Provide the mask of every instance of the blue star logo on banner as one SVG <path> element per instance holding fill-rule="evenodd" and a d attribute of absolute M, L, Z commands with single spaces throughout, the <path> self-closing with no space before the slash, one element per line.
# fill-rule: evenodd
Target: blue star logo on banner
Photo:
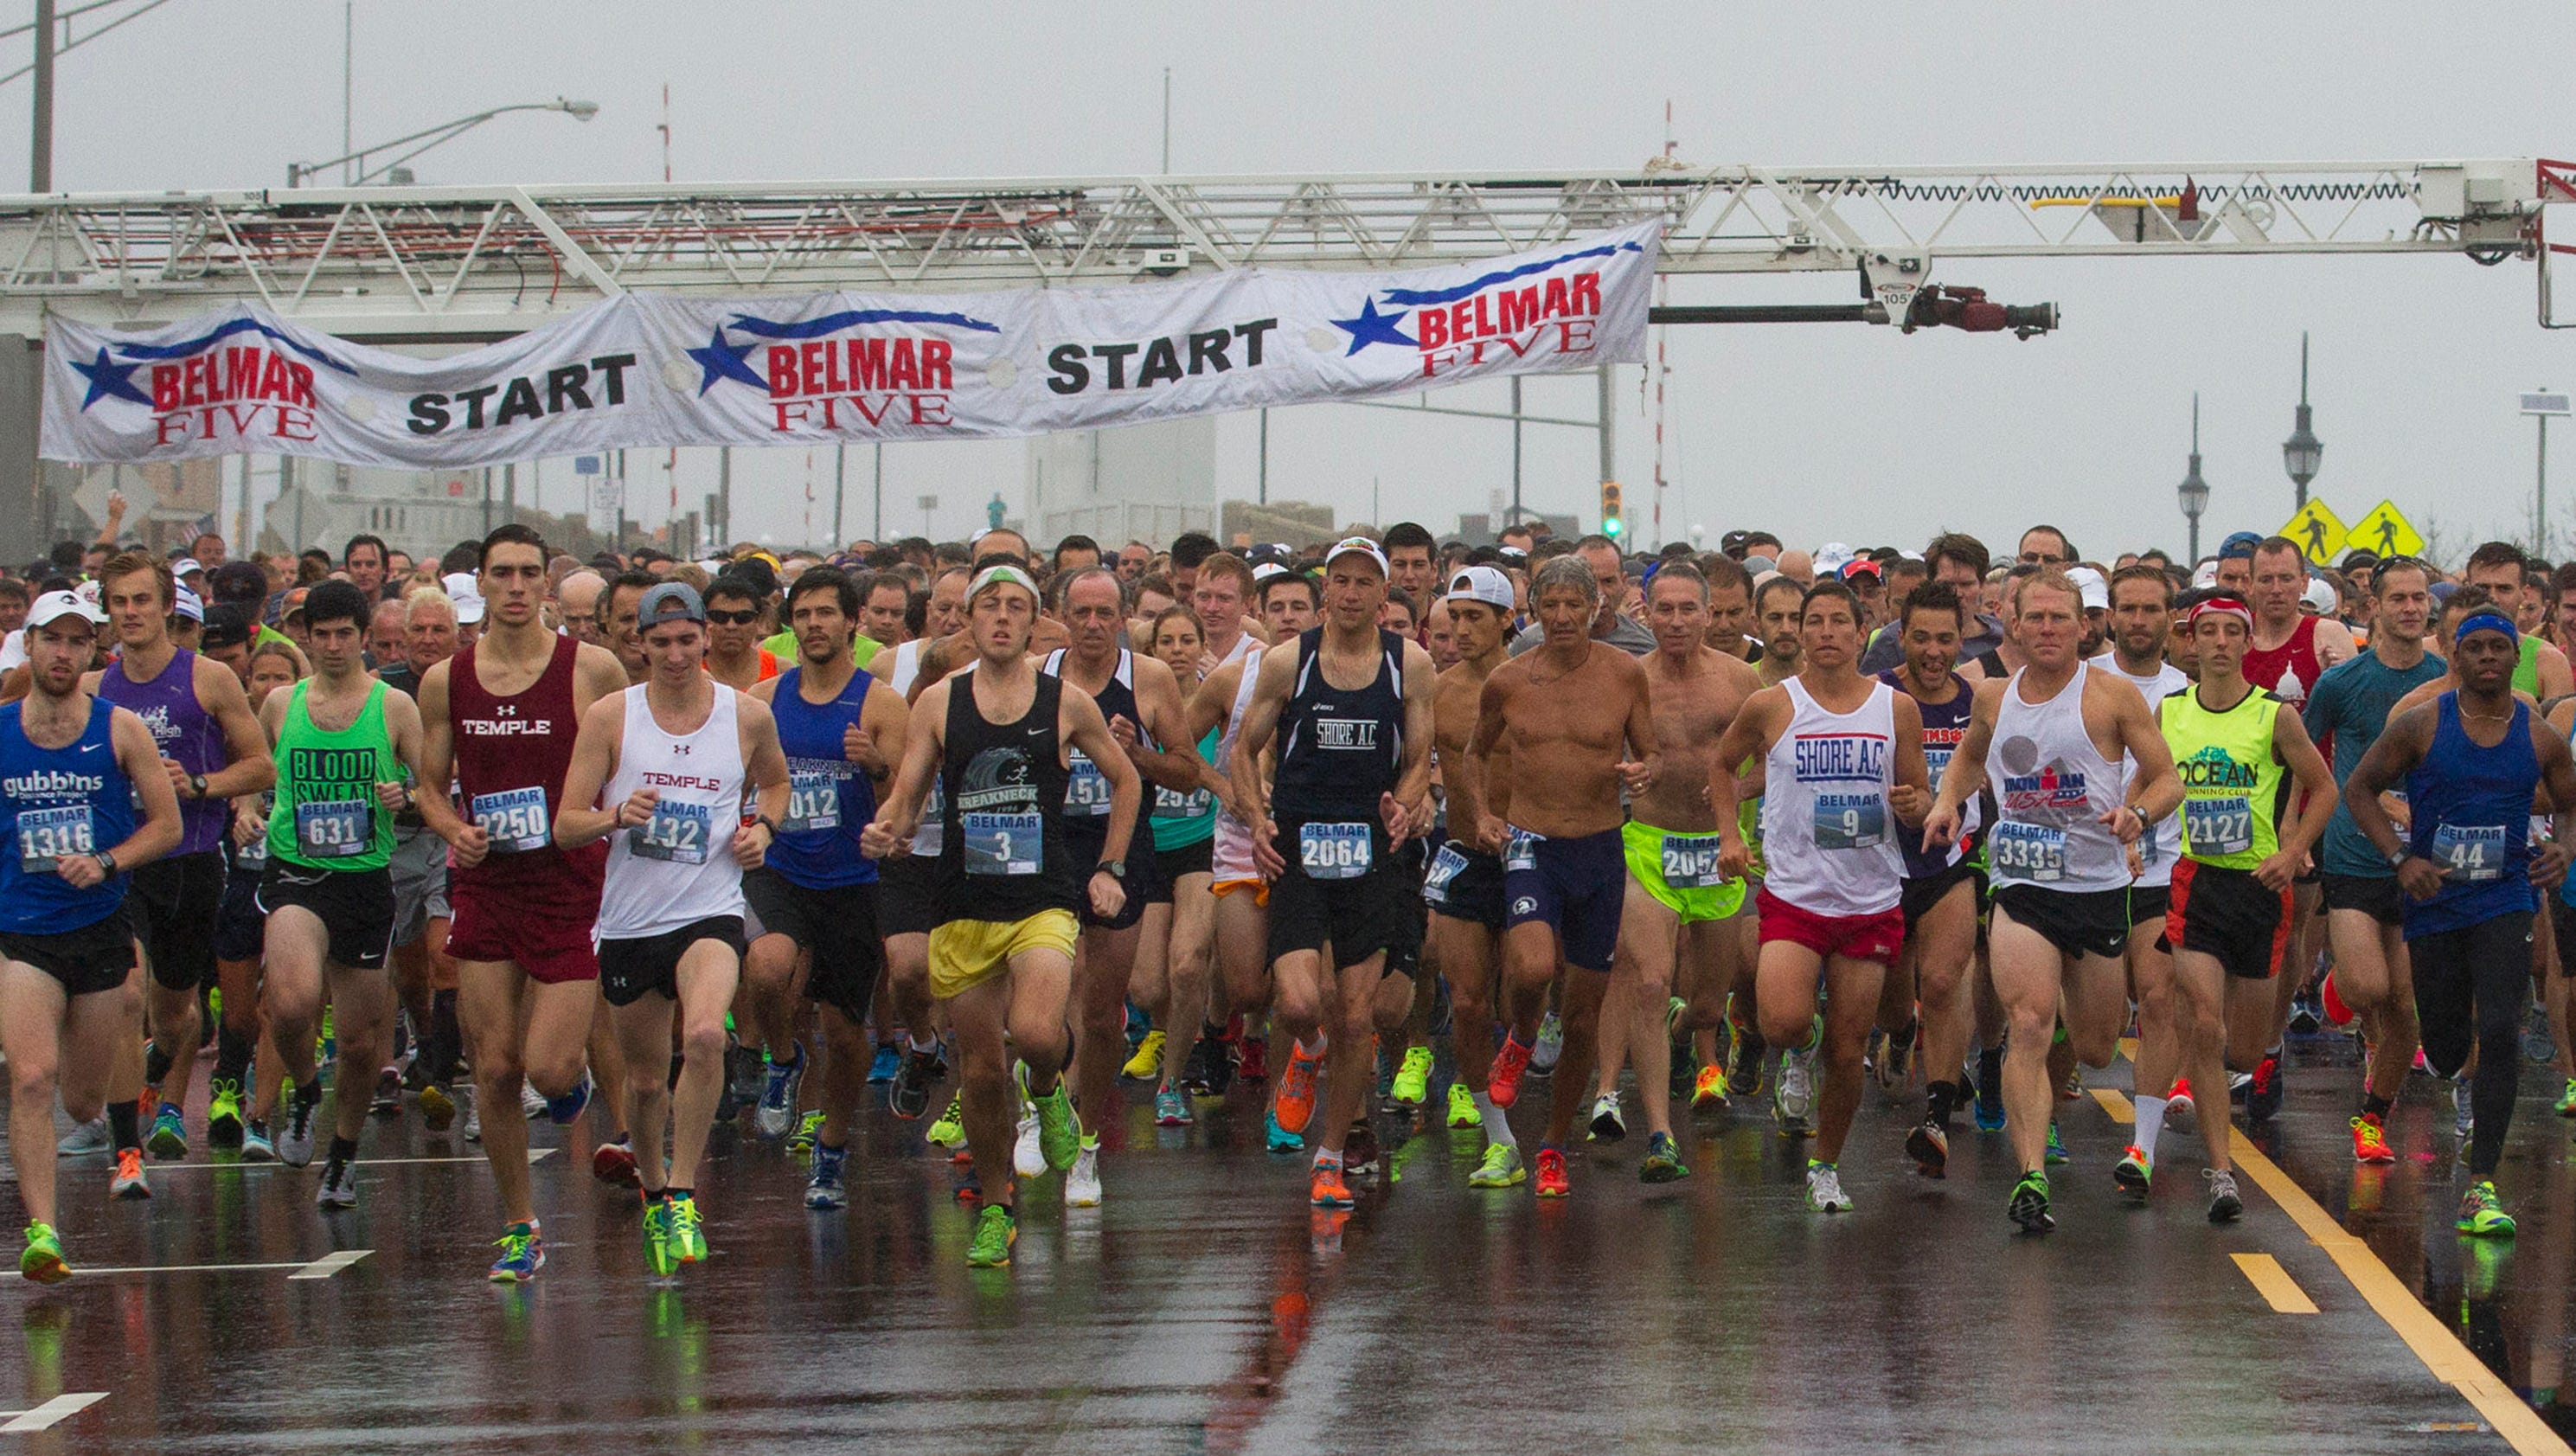
<path fill-rule="evenodd" d="M 82 406 L 84 412 L 103 398 L 114 397 L 150 407 L 152 400 L 132 384 L 131 376 L 144 366 L 140 364 L 120 364 L 112 361 L 103 345 L 92 362 L 84 363 L 76 359 L 69 360 L 70 367 L 87 379 L 89 384 Z"/>
<path fill-rule="evenodd" d="M 1355 355 L 1363 348 L 1376 343 L 1388 343 L 1410 347 L 1418 347 L 1417 341 L 1403 333 L 1400 327 L 1408 315 L 1402 311 L 1389 315 L 1382 315 L 1376 310 L 1373 296 L 1365 299 L 1359 317 L 1347 320 L 1329 320 L 1333 325 L 1352 335 L 1345 357 Z"/>
<path fill-rule="evenodd" d="M 703 373 L 699 394 L 702 398 L 718 381 L 732 379 L 766 392 L 769 384 L 745 362 L 748 354 L 758 345 L 754 341 L 736 347 L 726 341 L 723 331 L 721 327 L 713 331 L 708 347 L 687 349 L 686 354 L 701 366 Z"/>

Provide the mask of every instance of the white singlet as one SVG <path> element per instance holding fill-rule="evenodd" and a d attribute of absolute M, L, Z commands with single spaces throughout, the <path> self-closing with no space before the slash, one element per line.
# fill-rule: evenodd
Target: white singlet
<path fill-rule="evenodd" d="M 2142 870 L 2135 884 L 2145 887 L 2169 886 L 2173 862 L 2182 852 L 2182 816 L 2177 812 L 2155 827 L 2152 837 L 2139 845 Z M 2189 676 L 2169 663 L 2160 663 L 2158 673 L 2144 678 L 2121 669 L 2114 653 L 2106 652 L 2088 660 L 2088 665 L 2128 680 L 2138 689 L 2151 713 L 2160 717 L 2160 704 L 2167 695 L 2191 687 Z M 2123 795 L 2136 772 L 2135 758 L 2124 751 L 2122 766 Z"/>
<path fill-rule="evenodd" d="M 1854 712 L 1839 714 L 1822 707 L 1795 676 L 1783 682 L 1793 707 L 1793 718 L 1769 751 L 1761 814 L 1767 891 L 1800 909 L 1819 916 L 1854 917 L 1881 914 L 1900 905 L 1904 863 L 1895 835 L 1902 830 L 1887 802 L 1893 782 L 1893 688 L 1872 679 L 1870 696 Z"/>
<path fill-rule="evenodd" d="M 1254 860 L 1250 828 L 1221 807 L 1216 816 L 1212 853 L 1212 884 L 1259 883 L 1262 878 Z M 1231 755 L 1254 694 L 1260 663 L 1258 642 L 1246 633 L 1242 641 L 1254 644 L 1253 654 L 1240 654 L 1243 664 L 1237 693 L 1223 726 L 1214 766 L 1220 774 L 1229 772 Z"/>
<path fill-rule="evenodd" d="M 620 940 L 650 937 L 708 918 L 745 915 L 740 870 L 731 847 L 740 825 L 746 785 L 738 722 L 738 692 L 716 683 L 711 712 L 696 731 L 680 738 L 655 724 L 643 684 L 627 689 L 617 771 L 600 798 L 603 806 L 620 804 L 644 787 L 657 791 L 655 815 L 646 825 L 613 830 L 595 938 Z"/>
<path fill-rule="evenodd" d="M 926 864 L 937 861 L 944 847 L 944 784 L 941 776 L 935 771 L 912 842 L 912 855 Z M 898 697 L 909 698 L 910 690 L 919 673 L 923 639 L 913 639 L 897 646 L 888 684 Z M 972 669 L 971 662 L 959 672 Z"/>
<path fill-rule="evenodd" d="M 2081 704 L 2091 668 L 2079 662 L 2067 684 L 2053 698 L 2035 704 L 2022 698 L 2023 669 L 2006 683 L 1985 767 L 2001 816 L 1989 836 L 1990 883 L 1997 887 L 2019 884 L 2074 893 L 2124 889 L 2131 884 L 2125 847 L 2098 818 L 2123 803 L 2123 772 L 2104 758 L 2086 730 Z"/>

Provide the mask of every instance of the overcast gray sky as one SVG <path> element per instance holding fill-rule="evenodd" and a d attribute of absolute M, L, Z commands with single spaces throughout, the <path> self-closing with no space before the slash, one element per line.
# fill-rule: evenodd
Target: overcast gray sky
<path fill-rule="evenodd" d="M 357 0 L 354 129 L 362 145 L 497 104 L 570 95 L 602 104 L 589 125 L 545 113 L 504 118 L 420 161 L 422 182 L 654 181 L 661 172 L 661 86 L 670 84 L 674 172 L 686 181 L 1121 173 L 1158 167 L 1161 67 L 1174 67 L 1174 171 L 1288 173 L 1635 167 L 1660 147 L 1669 97 L 1684 159 L 1697 163 L 1902 165 L 2576 155 L 2563 55 L 2576 54 L 2576 10 L 2561 4 L 2169 4 L 2131 9 L 1990 1 L 1973 7 L 1303 3 L 1295 5 L 467 4 Z M 2172 488 L 2183 472 L 2191 391 L 2202 391 L 2208 544 L 2230 529 L 2275 529 L 2291 510 L 2278 444 L 2291 428 L 2300 329 L 2312 331 L 2322 496 L 2350 522 L 2384 497 L 2459 541 L 2529 521 L 2534 429 L 2514 411 L 2518 390 L 2576 384 L 2567 340 L 2535 326 L 2533 268 L 2421 257 L 1952 262 L 1935 276 L 2062 308 L 2064 329 L 2038 341 L 1832 325 L 1672 329 L 1665 532 L 1763 525 L 1792 541 L 1919 544 L 1942 525 L 2005 540 L 2037 518 L 2059 522 L 2088 554 L 2183 540 Z M 341 131 L 341 0 L 177 0 L 60 62 L 56 187 L 76 191 L 278 185 L 287 160 L 335 154 Z M 1271 492 L 1367 516 L 1373 478 L 1438 531 L 1509 482 L 1507 429 L 1320 405 L 1272 415 Z M 939 494 L 938 533 L 963 532 L 997 488 L 1018 508 L 1024 447 L 997 442 L 889 448 L 887 528 L 918 529 L 917 494 Z M 804 451 L 736 459 L 737 524 L 751 536 L 804 538 Z M 1587 432 L 1531 429 L 1524 489 L 1534 508 L 1594 512 L 1595 448 Z M 1650 507 L 1651 428 L 1636 369 L 1621 370 L 1619 462 L 1640 536 Z M 1220 486 L 1251 494 L 1255 435 L 1248 417 L 1220 425 Z M 27 82 L 0 89 L 0 158 L 25 156 Z M 1534 384 L 1533 412 L 1587 413 L 1587 379 Z M 1847 276 L 1760 283 L 1763 298 L 1849 299 Z M 2552 492 L 2559 550 L 2576 536 L 2576 468 Z M 1754 283 L 1697 280 L 1676 301 L 1757 297 Z M 713 487 L 712 459 L 682 461 L 683 498 Z M 829 452 L 816 458 L 818 538 L 829 510 Z M 1446 402 L 1501 404 L 1501 385 L 1456 390 Z M 865 491 L 853 490 L 851 531 L 866 531 Z"/>

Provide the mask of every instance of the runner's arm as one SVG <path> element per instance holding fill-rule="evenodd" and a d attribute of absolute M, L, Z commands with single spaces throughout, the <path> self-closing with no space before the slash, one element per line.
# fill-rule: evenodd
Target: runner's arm
<path fill-rule="evenodd" d="M 776 837 L 777 826 L 787 812 L 791 780 L 773 715 L 766 703 L 743 696 L 736 709 L 746 780 L 754 790 L 752 821 L 738 827 L 733 839 L 733 852 L 738 863 L 747 869 L 759 866 Z"/>
<path fill-rule="evenodd" d="M 2142 697 L 2127 680 L 2098 674 L 2115 711 L 2115 725 L 2122 745 L 2137 764 L 2121 807 L 2138 819 L 2137 833 L 2176 811 L 2183 797 L 2183 788 L 2168 745 Z M 2111 827 L 2118 833 L 2117 810 L 2113 813 Z M 2123 841 L 2137 836 L 2122 833 Z"/>
<path fill-rule="evenodd" d="M 2008 689 L 2009 679 L 1987 679 L 1977 684 L 1968 727 L 1958 748 L 1952 753 L 1923 826 L 1927 849 L 1956 841 L 1961 806 L 1985 784 L 1984 762 L 1995 728 L 2003 692 Z"/>
<path fill-rule="evenodd" d="M 395 788 L 416 809 L 433 799 L 444 800 L 447 795 L 447 781 L 442 780 L 433 785 L 424 772 L 422 754 L 424 732 L 417 702 L 411 695 L 389 691 L 384 692 L 384 717 L 396 760 L 411 775 L 412 783 L 407 786 L 389 781 L 378 785 L 380 802 L 387 787 Z M 384 806 L 390 811 L 398 809 L 399 805 L 388 803 Z"/>
<path fill-rule="evenodd" d="M 1708 762 L 1708 800 L 1715 815 L 1720 847 L 1720 870 L 1727 879 L 1740 878 L 1751 859 L 1741 832 L 1739 764 L 1766 758 L 1776 731 L 1774 725 L 1788 705 L 1786 691 L 1776 686 L 1757 690 L 1728 724 Z"/>
<path fill-rule="evenodd" d="M 2281 884 L 2275 888 L 2286 887 L 2300 862 L 2319 842 L 2332 816 L 2337 797 L 2331 771 L 2309 735 L 2300 716 L 2285 710 L 2275 714 L 2274 751 L 2290 772 L 2302 797 L 2296 819 L 2280 840 L 2278 853 L 2282 861 Z"/>
<path fill-rule="evenodd" d="M 850 755 L 852 762 L 866 772 L 875 790 L 880 793 L 889 786 L 904 757 L 912 711 L 900 695 L 888 690 L 870 689 L 866 695 L 856 729 L 865 741 L 855 747 L 864 748 L 866 758 L 855 752 Z"/>
<path fill-rule="evenodd" d="M 1922 750 L 1922 728 L 1919 706 L 1909 694 L 1899 691 L 1893 694 L 1895 741 L 1894 783 L 1889 803 L 1901 823 L 1918 830 L 1931 803 L 1927 761 Z"/>
<path fill-rule="evenodd" d="M 1189 716 L 1181 700 L 1177 682 L 1167 664 L 1140 655 L 1133 658 L 1136 678 L 1136 695 L 1144 733 L 1133 742 L 1121 742 L 1130 763 L 1153 785 L 1186 793 L 1200 787 L 1203 762 L 1195 749 L 1195 735 L 1188 734 Z M 1147 739 L 1161 747 L 1148 746 Z"/>
<path fill-rule="evenodd" d="M 2343 786 L 2343 800 L 2358 829 L 2380 854 L 2388 856 L 2409 848 L 2379 801 L 2381 793 L 2397 785 L 2422 759 L 2429 746 L 2435 712 L 2420 706 L 2393 716 Z M 2398 863 L 2397 875 L 2414 898 L 2428 898 L 2439 889 L 2440 871 L 2427 861 L 2411 856 Z"/>
<path fill-rule="evenodd" d="M 453 657 L 433 665 L 419 681 L 417 699 L 422 724 L 421 783 L 443 785 L 454 781 L 453 733 L 449 709 Z M 457 813 L 453 803 L 444 792 L 419 796 L 418 808 L 424 823 L 456 852 L 459 862 L 469 868 L 479 863 L 488 851 L 488 835 Z"/>
<path fill-rule="evenodd" d="M 1295 671 L 1295 648 L 1284 647 L 1264 650 L 1257 664 L 1254 693 L 1240 724 L 1228 768 L 1238 804 L 1254 812 L 1239 815 L 1254 831 L 1255 844 L 1267 843 L 1268 798 L 1262 782 L 1262 756 L 1275 735 L 1278 716 L 1286 704 Z"/>
<path fill-rule="evenodd" d="M 253 712 L 239 678 L 226 666 L 201 657 L 196 659 L 196 690 L 201 705 L 216 721 L 223 736 L 227 760 L 224 768 L 205 776 L 204 800 L 222 799 L 260 792 L 275 784 L 275 767 L 257 716 Z M 174 787 L 186 780 L 184 772 L 173 778 Z"/>
<path fill-rule="evenodd" d="M 2542 641 L 2535 656 L 2535 675 L 2539 698 L 2544 700 L 2576 691 L 2576 674 L 2571 674 L 2570 664 L 2565 654 L 2552 644 Z"/>
<path fill-rule="evenodd" d="M 881 859 L 904 852 L 911 842 L 928 790 L 937 774 L 949 693 L 945 683 L 911 703 L 903 755 L 891 790 L 881 799 L 877 818 L 863 831 L 863 853 Z"/>
<path fill-rule="evenodd" d="M 1429 797 L 1432 773 L 1430 750 L 1435 731 L 1437 674 L 1426 649 L 1408 638 L 1403 644 L 1403 749 L 1393 796 L 1405 816 L 1405 839 L 1427 834 L 1433 821 Z M 1637 677 L 1641 702 L 1645 693 L 1642 671 Z"/>
<path fill-rule="evenodd" d="M 2556 807 L 2552 813 L 2553 838 L 2536 849 L 2529 872 L 2533 887 L 2545 891 L 2555 888 L 2565 880 L 2572 851 L 2576 853 L 2576 755 L 2571 755 L 2569 740 L 2563 735 L 2540 732 L 2536 725 L 2534 739 L 2543 781 Z"/>
<path fill-rule="evenodd" d="M 583 716 L 566 776 L 563 801 L 556 810 L 554 838 L 560 848 L 576 848 L 603 839 L 619 827 L 626 803 L 599 808 L 598 800 L 614 772 L 625 707 L 622 698 L 607 698 L 593 704 Z M 637 798 L 653 794 L 652 790 L 639 790 Z"/>
<path fill-rule="evenodd" d="M 111 743 L 119 769 L 125 773 L 142 803 L 142 820 L 124 842 L 104 848 L 122 871 L 168 854 L 179 846 L 182 836 L 177 800 L 162 765 L 155 739 L 139 717 L 122 707 L 111 710 Z M 91 888 L 105 879 L 104 869 L 95 858 L 84 857 L 60 862 L 58 873 L 77 888 Z"/>

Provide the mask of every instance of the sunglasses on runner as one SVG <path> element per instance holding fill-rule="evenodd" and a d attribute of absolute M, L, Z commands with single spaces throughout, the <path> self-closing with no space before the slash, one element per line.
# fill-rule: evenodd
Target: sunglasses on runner
<path fill-rule="evenodd" d="M 748 625 L 758 620 L 760 614 L 755 610 L 725 611 L 710 609 L 706 613 L 707 620 L 712 624 L 737 625 Z"/>

